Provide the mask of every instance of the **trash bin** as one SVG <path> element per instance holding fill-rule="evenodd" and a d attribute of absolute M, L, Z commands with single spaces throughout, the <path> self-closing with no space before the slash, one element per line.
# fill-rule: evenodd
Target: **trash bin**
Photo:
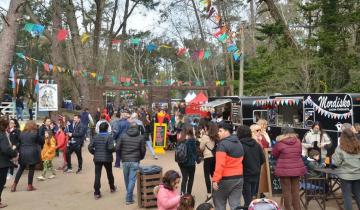
<path fill-rule="evenodd" d="M 157 206 L 156 199 L 156 198 L 153 192 L 154 187 L 159 185 L 162 181 L 162 167 L 154 165 L 150 165 L 152 166 L 141 166 L 138 172 L 137 173 L 137 192 L 138 204 L 139 208 L 144 208 L 155 207 Z"/>

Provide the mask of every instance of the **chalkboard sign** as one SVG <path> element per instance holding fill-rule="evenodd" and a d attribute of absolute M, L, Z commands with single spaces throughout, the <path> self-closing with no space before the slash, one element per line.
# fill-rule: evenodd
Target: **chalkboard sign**
<path fill-rule="evenodd" d="M 276 176 L 275 177 L 275 172 L 276 160 L 272 155 L 272 150 L 271 148 L 267 148 L 264 152 L 265 152 L 265 160 L 266 158 L 265 164 L 266 164 L 264 168 L 266 172 L 265 172 L 267 177 L 266 182 L 261 184 L 265 190 L 266 188 L 269 193 L 271 198 L 273 194 L 281 194 L 282 192 L 280 181 L 280 178 Z"/>
<path fill-rule="evenodd" d="M 156 153 L 164 153 L 164 149 L 166 145 L 167 135 L 167 124 L 163 123 L 162 124 L 158 123 L 155 123 L 154 126 L 153 146 Z"/>

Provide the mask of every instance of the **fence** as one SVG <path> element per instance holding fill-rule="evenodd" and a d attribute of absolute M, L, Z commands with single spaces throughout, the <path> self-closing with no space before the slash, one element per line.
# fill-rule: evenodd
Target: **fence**
<path fill-rule="evenodd" d="M 1 114 L 6 115 L 7 115 L 11 118 L 16 118 L 16 107 L 15 102 L 1 102 L 0 109 Z M 28 109 L 26 104 L 24 104 L 23 115 L 23 120 L 29 120 L 30 116 L 29 115 Z M 33 113 L 33 120 L 37 120 L 38 113 L 37 112 L 37 103 L 34 103 L 32 111 Z"/>

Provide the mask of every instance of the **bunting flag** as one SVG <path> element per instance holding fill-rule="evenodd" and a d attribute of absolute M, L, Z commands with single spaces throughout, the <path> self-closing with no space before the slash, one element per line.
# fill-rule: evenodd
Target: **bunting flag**
<path fill-rule="evenodd" d="M 221 26 L 220 30 L 213 35 L 213 36 L 217 38 L 222 35 L 226 33 L 227 31 L 227 27 L 225 26 Z"/>
<path fill-rule="evenodd" d="M 131 40 L 131 44 L 136 45 L 134 46 L 138 46 L 140 44 L 141 40 L 138 38 L 134 38 L 132 39 Z"/>
<path fill-rule="evenodd" d="M 62 41 L 66 39 L 68 35 L 68 30 L 64 29 L 60 29 L 57 33 L 56 38 L 58 41 Z"/>
<path fill-rule="evenodd" d="M 179 48 L 176 54 L 177 56 L 181 56 L 185 54 L 187 50 L 186 48 Z"/>
<path fill-rule="evenodd" d="M 25 87 L 26 81 L 26 79 L 21 79 L 22 86 Z"/>
<path fill-rule="evenodd" d="M 96 78 L 96 74 L 97 75 L 94 71 L 93 73 L 90 73 L 91 77 Z"/>
<path fill-rule="evenodd" d="M 39 24 L 27 23 L 26 23 L 24 27 L 24 30 L 30 33 L 34 38 L 34 36 L 38 36 L 42 35 L 45 29 L 45 26 Z"/>
<path fill-rule="evenodd" d="M 111 77 L 112 82 L 114 85 L 118 82 L 117 78 L 113 75 Z"/>
<path fill-rule="evenodd" d="M 173 47 L 172 46 L 166 45 L 160 45 L 160 48 L 165 48 L 169 49 Z"/>
<path fill-rule="evenodd" d="M 113 39 L 112 42 L 113 46 L 114 45 L 121 43 L 121 40 L 115 39 Z"/>
<path fill-rule="evenodd" d="M 48 63 L 44 63 L 43 66 L 44 66 L 44 70 L 47 72 L 50 72 L 49 65 Z"/>
<path fill-rule="evenodd" d="M 216 9 L 213 7 L 211 7 L 208 12 L 207 20 L 208 19 L 216 12 Z"/>
<path fill-rule="evenodd" d="M 211 54 L 211 52 L 207 50 L 206 52 L 205 50 L 204 56 L 205 61 L 206 60 L 210 58 Z"/>
<path fill-rule="evenodd" d="M 233 53 L 233 59 L 236 61 L 240 60 L 241 54 L 239 50 L 237 50 L 237 51 Z"/>
<path fill-rule="evenodd" d="M 89 34 L 85 33 L 84 32 L 81 36 L 81 40 L 82 44 L 84 44 L 88 41 L 90 37 Z"/>
<path fill-rule="evenodd" d="M 12 64 L 11 69 L 9 74 L 9 78 L 14 78 L 14 74 L 15 76 L 14 71 L 14 67 Z"/>
<path fill-rule="evenodd" d="M 157 45 L 156 45 L 152 43 L 151 43 L 146 46 L 146 50 L 150 53 L 156 50 L 157 49 Z"/>
<path fill-rule="evenodd" d="M 237 46 L 235 45 L 237 44 L 230 44 L 227 48 L 227 52 L 234 52 L 238 50 Z"/>
<path fill-rule="evenodd" d="M 222 42 L 223 42 L 229 38 L 229 35 L 225 33 L 223 34 L 219 37 L 218 38 L 219 41 Z"/>
<path fill-rule="evenodd" d="M 22 53 L 16 53 L 17 56 L 25 60 L 26 60 L 26 58 L 24 54 Z"/>
<path fill-rule="evenodd" d="M 16 86 L 15 78 L 9 78 L 10 82 L 11 80 L 11 86 L 13 90 Z"/>
<path fill-rule="evenodd" d="M 198 55 L 199 60 L 203 60 L 204 58 L 204 50 L 199 50 Z"/>

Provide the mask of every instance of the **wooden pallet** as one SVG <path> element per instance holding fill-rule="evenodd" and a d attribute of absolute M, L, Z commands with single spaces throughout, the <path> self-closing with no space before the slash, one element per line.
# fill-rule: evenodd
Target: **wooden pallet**
<path fill-rule="evenodd" d="M 162 181 L 162 171 L 161 171 L 157 174 L 147 175 L 143 175 L 138 172 L 137 175 L 137 191 L 138 205 L 140 208 L 144 208 L 155 207 L 157 206 L 156 199 L 156 198 L 153 192 L 154 187 L 159 185 Z"/>

